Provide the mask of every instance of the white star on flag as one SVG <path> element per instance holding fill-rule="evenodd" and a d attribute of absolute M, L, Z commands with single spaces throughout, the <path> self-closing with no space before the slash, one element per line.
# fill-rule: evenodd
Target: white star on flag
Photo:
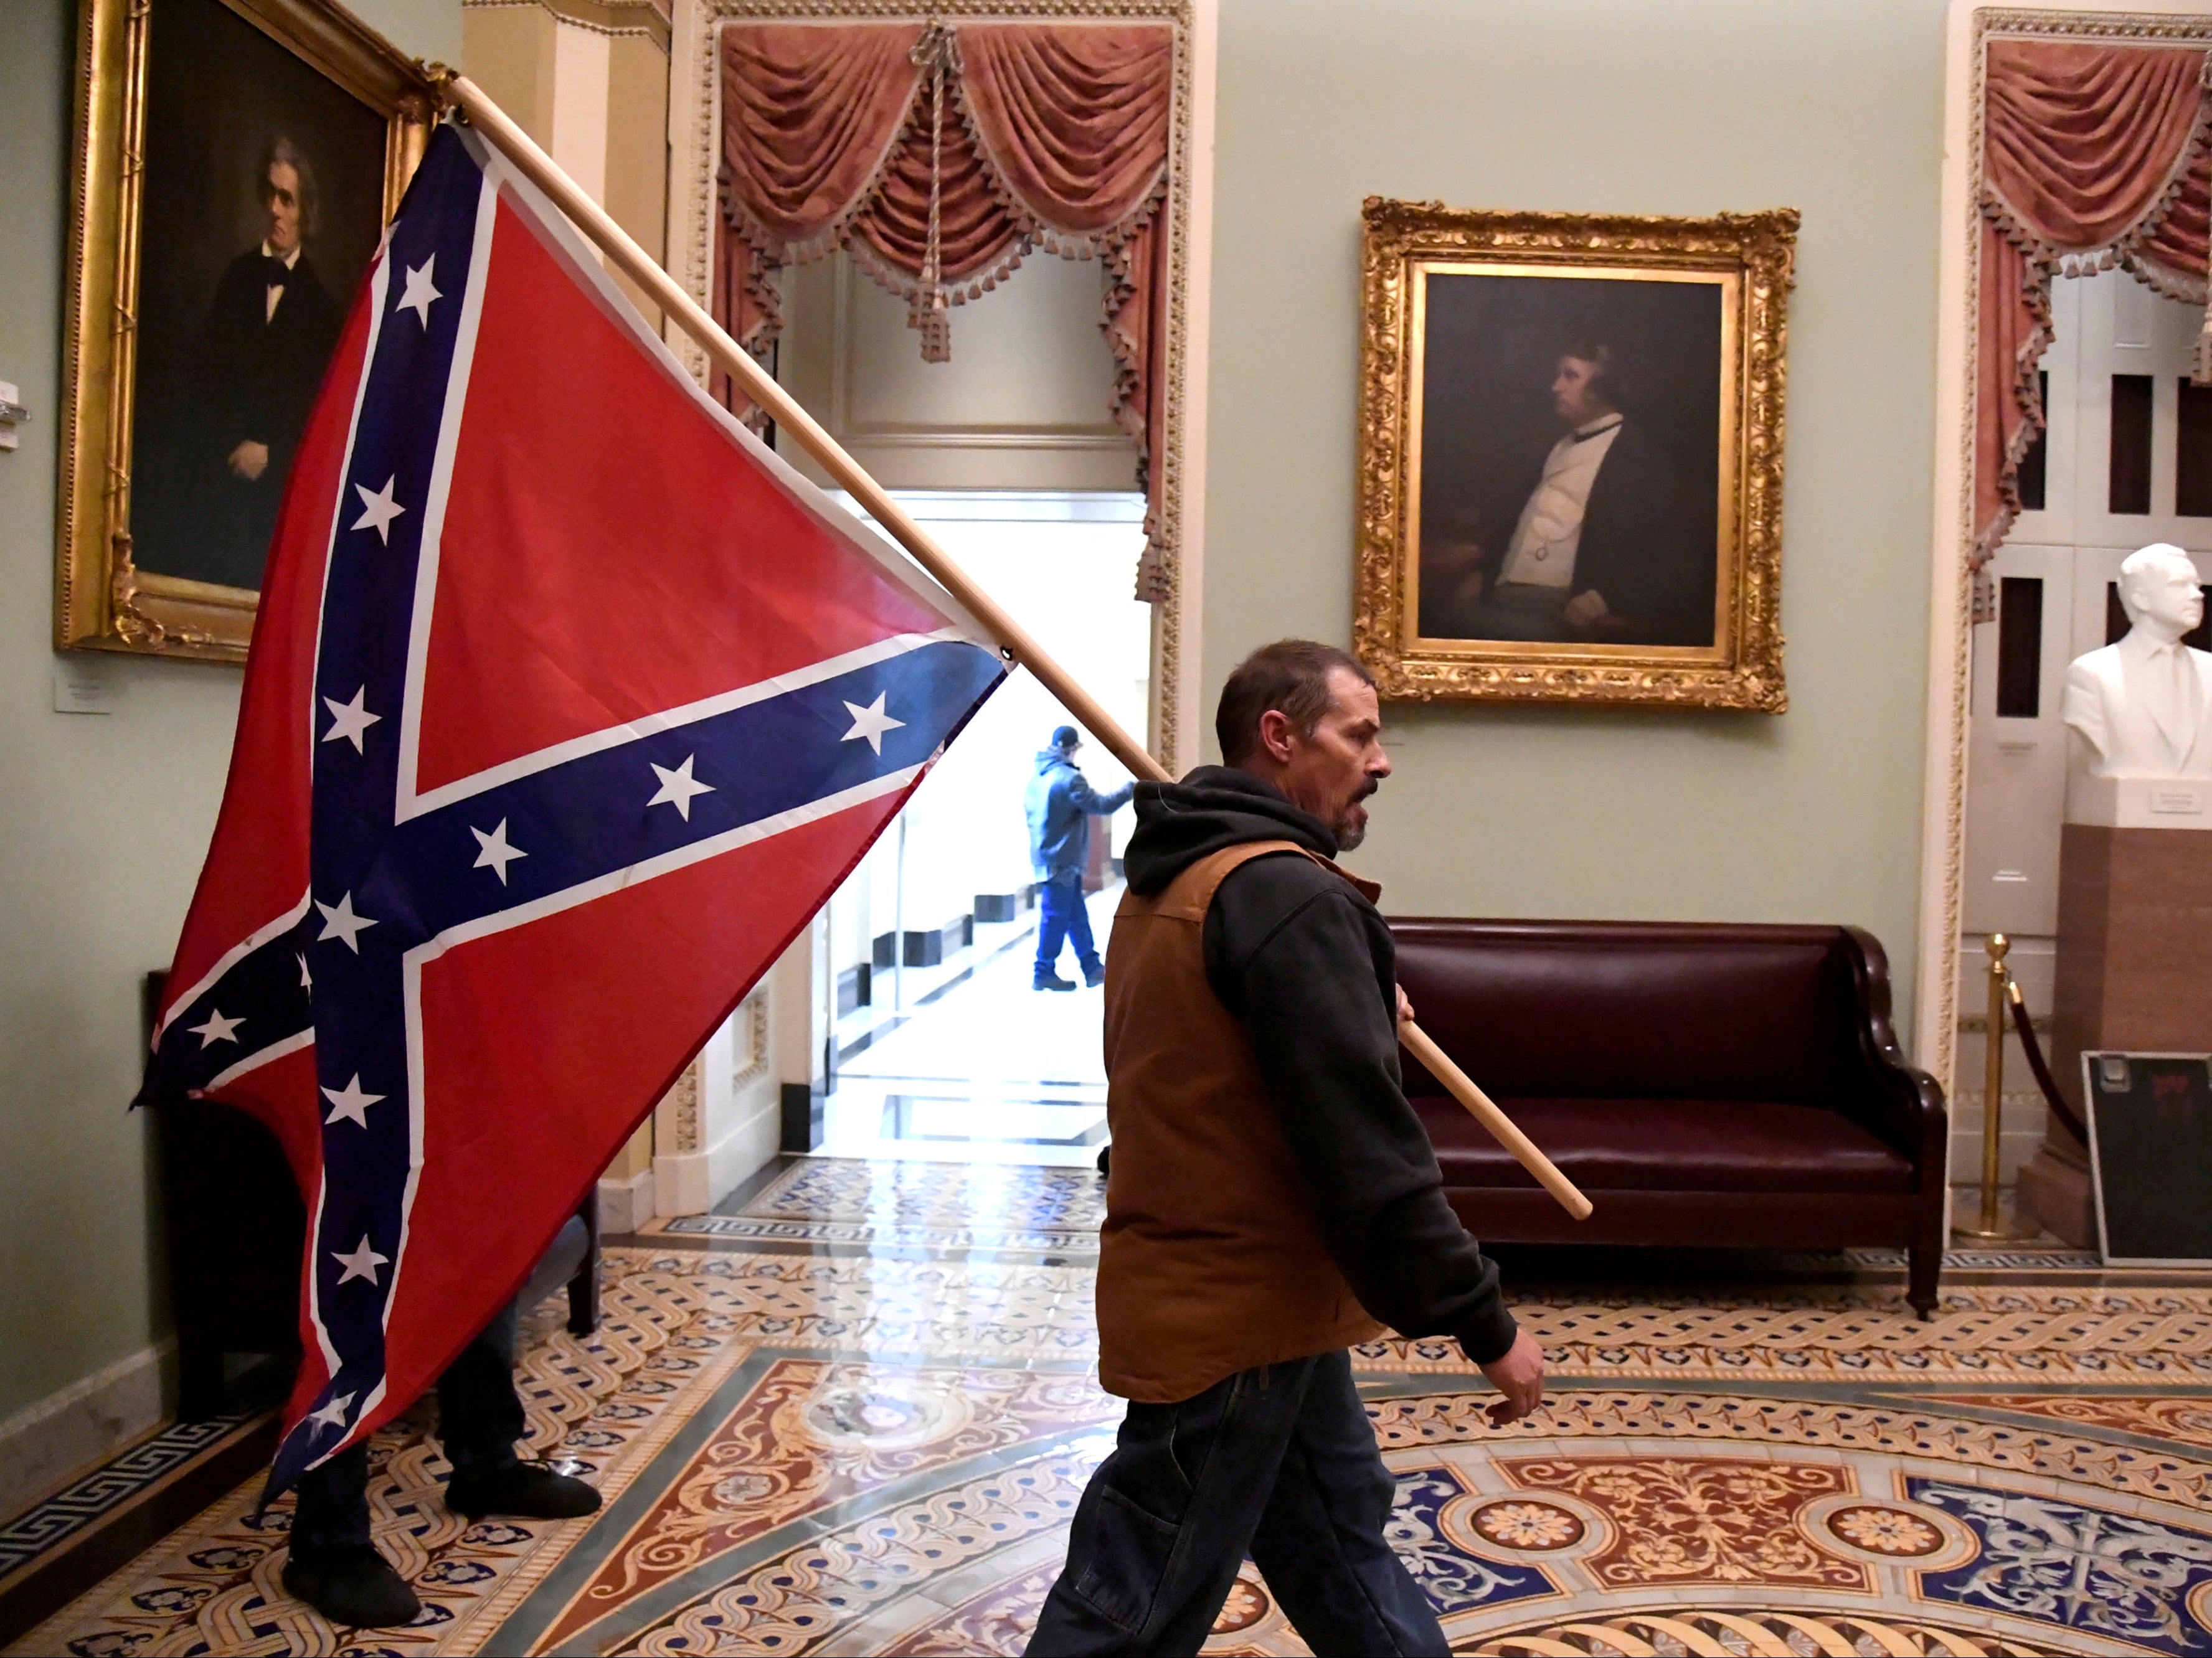
<path fill-rule="evenodd" d="M 374 528 L 383 544 L 389 545 L 389 525 L 394 519 L 404 513 L 407 509 L 395 502 L 393 496 L 396 482 L 396 473 L 380 490 L 373 493 L 364 485 L 357 483 L 354 486 L 361 497 L 364 510 L 362 515 L 350 528 L 356 531 L 366 528 Z"/>
<path fill-rule="evenodd" d="M 696 780 L 691 774 L 696 759 L 695 755 L 687 756 L 679 767 L 672 770 L 648 762 L 660 780 L 662 787 L 648 802 L 648 806 L 664 803 L 676 805 L 682 817 L 688 823 L 691 800 L 698 795 L 715 792 L 713 786 Z"/>
<path fill-rule="evenodd" d="M 435 257 L 434 252 L 420 267 L 408 269 L 405 273 L 404 292 L 395 307 L 395 311 L 412 309 L 416 311 L 426 332 L 431 303 L 445 296 L 433 286 L 432 276 Z"/>
<path fill-rule="evenodd" d="M 344 1089 L 335 1090 L 326 1088 L 320 1090 L 334 1108 L 325 1121 L 325 1126 L 334 1125 L 342 1120 L 349 1121 L 366 1129 L 366 1113 L 368 1107 L 386 1098 L 383 1095 L 368 1093 L 362 1090 L 360 1075 L 356 1072 Z"/>
<path fill-rule="evenodd" d="M 356 915 L 353 908 L 349 891 L 333 906 L 315 900 L 315 906 L 324 917 L 325 926 L 317 943 L 339 937 L 357 956 L 359 952 L 358 933 L 377 923 L 374 920 Z"/>
<path fill-rule="evenodd" d="M 319 1428 L 325 1426 L 343 1428 L 345 1416 L 356 1396 L 352 1392 L 334 1397 L 324 1408 L 310 1413 L 305 1419 Z"/>
<path fill-rule="evenodd" d="M 211 1007 L 209 1017 L 202 1025 L 186 1028 L 189 1033 L 201 1035 L 203 1050 L 218 1041 L 236 1042 L 234 1032 L 245 1021 L 243 1017 L 226 1018 L 217 1010 Z"/>
<path fill-rule="evenodd" d="M 375 1252 L 365 1233 L 355 1252 L 331 1252 L 333 1258 L 346 1268 L 337 1282 L 342 1284 L 356 1278 L 366 1278 L 373 1286 L 378 1284 L 377 1269 L 388 1262 L 390 1258 Z"/>
<path fill-rule="evenodd" d="M 349 741 L 359 754 L 364 752 L 363 734 L 369 726 L 380 722 L 383 717 L 367 711 L 364 705 L 366 690 L 365 684 L 349 702 L 341 703 L 327 695 L 323 699 L 335 722 L 322 739 L 325 743 L 342 739 Z"/>
<path fill-rule="evenodd" d="M 299 964 L 301 977 L 301 988 L 312 989 L 313 981 L 308 968 L 305 953 L 295 953 L 295 958 Z"/>
<path fill-rule="evenodd" d="M 507 840 L 507 819 L 503 817 L 492 831 L 488 832 L 471 827 L 471 831 L 479 843 L 480 853 L 472 867 L 476 868 L 492 867 L 503 886 L 507 884 L 507 864 L 530 855 L 512 846 Z"/>
<path fill-rule="evenodd" d="M 883 736 L 890 730 L 904 727 L 905 722 L 890 716 L 885 710 L 887 692 L 880 693 L 872 703 L 865 708 L 846 701 L 843 705 L 854 718 L 854 725 L 842 740 L 848 742 L 865 738 L 878 756 L 881 754 Z"/>

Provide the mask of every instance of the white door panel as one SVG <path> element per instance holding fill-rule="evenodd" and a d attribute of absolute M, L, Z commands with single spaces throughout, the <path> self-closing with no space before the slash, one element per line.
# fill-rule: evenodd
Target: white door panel
<path fill-rule="evenodd" d="M 2054 283 L 2053 319 L 2063 340 L 2069 319 L 2080 342 L 2073 356 L 2071 405 L 2075 418 L 2069 464 L 2061 465 L 2069 434 L 2057 428 L 2045 440 L 2051 474 L 2066 472 L 2072 478 L 2071 535 L 2047 537 L 2082 546 L 2134 548 L 2158 540 L 2212 551 L 2212 518 L 2176 515 L 2179 386 L 2189 374 L 2202 311 L 2158 295 L 2122 271 Z M 2110 499 L 2114 375 L 2147 376 L 2152 382 L 2149 512 L 2113 513 Z M 2060 401 L 2054 374 L 2051 402 Z"/>
<path fill-rule="evenodd" d="M 1965 894 L 1961 931 L 1972 936 L 2001 931 L 2032 940 L 2056 934 L 2058 849 L 2069 737 L 2059 715 L 2065 671 L 2073 658 L 2107 643 L 2107 591 L 2128 553 L 2152 541 L 2168 541 L 2190 551 L 2203 580 L 2212 570 L 2212 518 L 2176 514 L 2180 386 L 2189 371 L 2202 313 L 2114 271 L 2053 285 L 2054 341 L 2039 367 L 2047 377 L 2045 497 L 2040 507 L 2023 511 L 1990 569 L 2002 602 L 2007 580 L 2040 583 L 2033 592 L 2015 586 L 2014 648 L 2032 651 L 2039 670 L 2031 712 L 1998 713 L 1998 687 L 2005 619 L 1975 628 L 1970 708 Z M 2115 375 L 2142 375 L 2150 380 L 2149 512 L 2117 513 L 2111 509 Z M 2019 633 L 2039 598 L 2039 637 Z"/>
<path fill-rule="evenodd" d="M 2057 706 L 2073 630 L 2070 614 L 2075 604 L 2073 548 L 2009 542 L 1991 564 L 2001 599 L 2021 613 L 1977 629 L 1970 703 L 1966 891 L 1962 925 L 1966 932 L 2055 933 L 2059 827 L 2065 791 L 2066 736 Z M 2033 640 L 2037 669 L 2033 713 L 1998 713 L 1999 629 L 2023 626 L 2026 609 L 2037 599 L 2041 611 Z"/>

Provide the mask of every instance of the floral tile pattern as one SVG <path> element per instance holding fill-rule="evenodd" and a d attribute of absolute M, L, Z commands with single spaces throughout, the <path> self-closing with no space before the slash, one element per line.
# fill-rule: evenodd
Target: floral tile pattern
<path fill-rule="evenodd" d="M 2043 1417 L 2069 1424 L 2087 1424 L 2180 1443 L 2212 1448 L 2212 1396 L 2147 1397 L 2105 1394 L 1978 1394 L 1929 1396 L 1965 1407 Z"/>
<path fill-rule="evenodd" d="M 2150 1517 L 2029 1491 L 1966 1485 L 1937 1479 L 1913 1479 L 1907 1483 L 1916 1502 L 1960 1517 L 1978 1536 L 1981 1546 L 1975 1558 L 1945 1571 L 1922 1574 L 1920 1589 L 1928 1599 L 1993 1609 L 2191 1658 L 2212 1652 L 2212 1631 L 2203 1613 L 2212 1595 L 2212 1530 L 2174 1526 Z"/>
<path fill-rule="evenodd" d="M 565 1649 L 600 1616 L 672 1578 L 694 1572 L 781 1524 L 903 1479 L 1070 1429 L 1098 1427 L 1118 1419 L 1118 1408 L 1087 1375 L 1047 1372 L 929 1370 L 893 1372 L 872 1364 L 777 1359 L 665 1487 L 665 1492 L 538 1641 L 544 1649 Z"/>
<path fill-rule="evenodd" d="M 430 1412 L 396 1422 L 372 1447 L 376 1540 L 425 1599 L 423 1619 L 404 1631 L 336 1631 L 281 1591 L 288 1502 L 253 1521 L 254 1485 L 241 1488 L 24 1638 L 23 1653 L 770 1653 L 939 1655 L 1019 1652 L 1061 1561 L 1068 1516 L 1120 1414 L 1094 1382 L 1093 1272 L 1081 1246 L 1096 1223 L 1099 1181 L 1085 1171 L 811 1161 L 787 1171 L 724 1222 L 774 1230 L 687 1241 L 672 1231 L 606 1252 L 603 1327 L 580 1341 L 561 1328 L 557 1301 L 533 1317 L 521 1376 L 534 1452 L 577 1458 L 608 1505 L 580 1522 L 467 1522 L 446 1513 Z M 1499 1430 L 1482 1413 L 1490 1394 L 1449 1343 L 1382 1341 L 1355 1355 L 1364 1395 L 1400 1492 L 1390 1536 L 1462 1653 L 1616 1658 L 1625 1654 L 2212 1655 L 2212 1283 L 2114 1286 L 2063 1272 L 1953 1287 L 1933 1321 L 1911 1317 L 1887 1269 L 1826 1284 L 1748 1285 L 1657 1299 L 1551 1290 L 1516 1309 L 1550 1354 L 1555 1385 L 1540 1417 Z M 1210 1654 L 1304 1652 L 1263 1579 L 1248 1567 L 1219 1617 Z M 837 1245 L 835 1254 L 791 1254 L 791 1239 Z"/>
<path fill-rule="evenodd" d="M 1819 1498 L 1853 1490 L 1851 1472 L 1843 1465 L 1723 1456 L 1499 1459 L 1498 1465 L 1511 1482 L 1532 1491 L 1571 1495 L 1601 1510 L 1612 1523 L 1611 1540 L 1585 1558 L 1586 1567 L 1601 1582 L 1614 1585 L 1674 1582 L 1766 1583 L 1855 1589 L 1871 1588 L 1867 1570 L 1826 1551 L 1796 1524 L 1808 1505 Z"/>

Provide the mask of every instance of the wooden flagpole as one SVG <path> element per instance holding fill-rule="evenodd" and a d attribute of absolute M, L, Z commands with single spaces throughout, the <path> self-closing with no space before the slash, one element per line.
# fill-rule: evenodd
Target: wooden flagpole
<path fill-rule="evenodd" d="M 483 92 L 465 76 L 454 74 L 442 82 L 445 91 L 481 134 L 544 193 L 741 387 L 746 397 L 796 441 L 997 641 L 1004 659 L 1027 670 L 1133 775 L 1150 780 L 1173 781 L 1166 768 L 1133 738 L 966 574 L 811 416 Z M 1592 1212 L 1589 1201 L 1416 1025 L 1407 1022 L 1400 1028 L 1407 1045 L 1468 1109 L 1578 1220 Z"/>

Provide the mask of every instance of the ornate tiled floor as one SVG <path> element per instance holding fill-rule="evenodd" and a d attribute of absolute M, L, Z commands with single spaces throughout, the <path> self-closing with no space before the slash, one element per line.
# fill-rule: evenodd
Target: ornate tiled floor
<path fill-rule="evenodd" d="M 805 1163 L 710 1228 L 674 1230 L 609 1252 L 604 1327 L 580 1342 L 544 1310 L 526 1366 L 533 1445 L 586 1463 L 609 1504 L 587 1522 L 467 1525 L 437 1501 L 441 1458 L 418 1418 L 380 1436 L 374 1498 L 379 1540 L 424 1594 L 425 1618 L 406 1631 L 337 1632 L 280 1592 L 284 1504 L 257 1525 L 243 1488 L 24 1639 L 27 1653 L 1016 1653 L 1060 1559 L 1067 1515 L 1119 1413 L 1092 1381 L 1091 1281 L 1097 1182 L 1077 1171 Z M 1558 1382 L 1540 1418 L 1504 1431 L 1486 1425 L 1480 1381 L 1443 1345 L 1379 1343 L 1357 1355 L 1378 1434 L 1401 1487 L 1394 1535 L 1462 1652 L 1503 1654 L 2212 1655 L 2212 1284 L 2176 1278 L 2118 1281 L 2009 1259 L 1959 1273 L 1933 1322 L 1911 1319 L 1886 1264 L 1830 1261 L 1776 1284 L 1661 1298 L 1528 1283 L 1520 1314 L 1549 1352 Z M 1304 1651 L 1249 1570 L 1207 1649 L 1263 1655 Z"/>

